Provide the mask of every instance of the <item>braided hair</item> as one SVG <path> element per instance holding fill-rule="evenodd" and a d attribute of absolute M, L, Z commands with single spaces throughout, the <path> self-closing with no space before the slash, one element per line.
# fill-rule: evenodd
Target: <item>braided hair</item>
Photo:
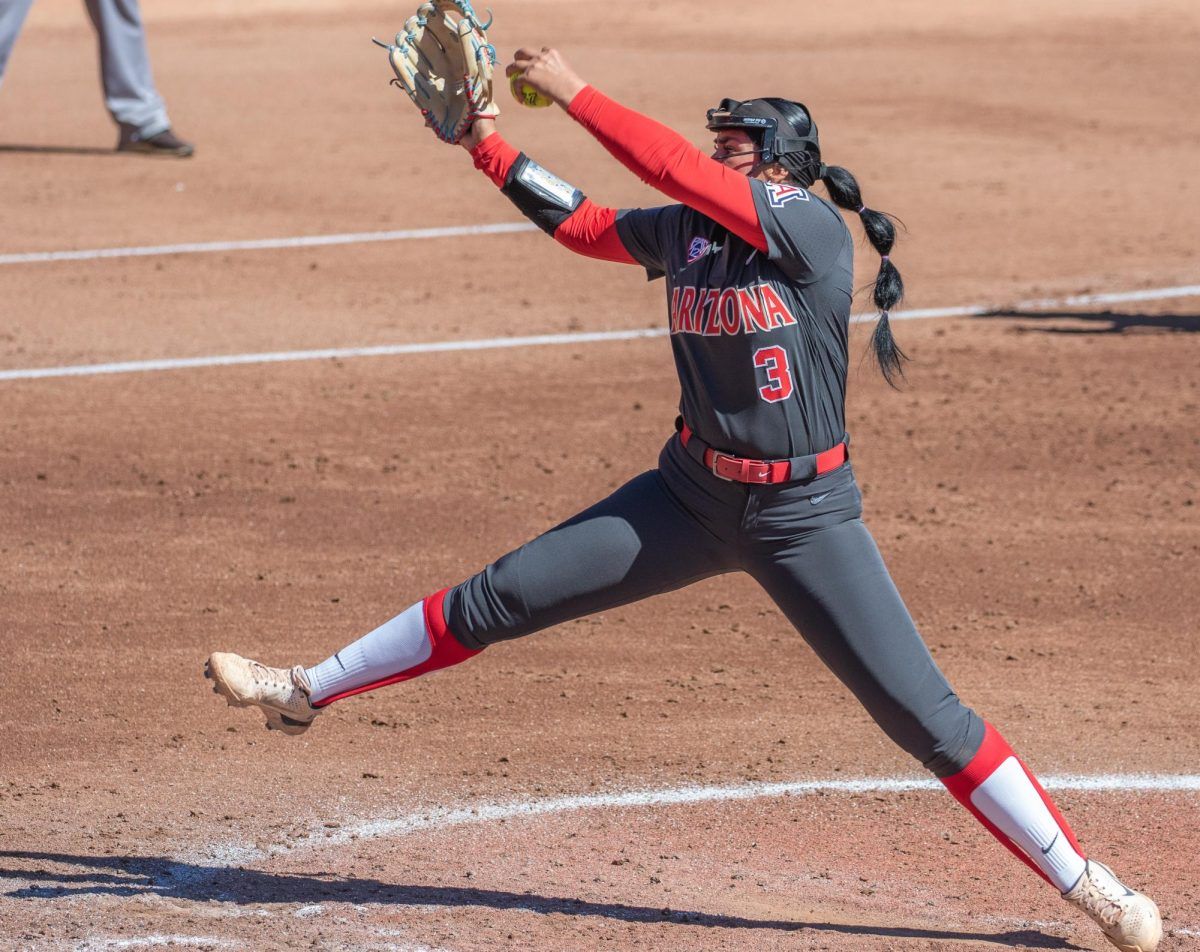
<path fill-rule="evenodd" d="M 841 166 L 827 166 L 821 162 L 820 152 L 810 150 L 781 154 L 777 160 L 801 187 L 808 187 L 818 179 L 823 182 L 831 199 L 840 208 L 853 211 L 858 214 L 868 239 L 881 257 L 880 268 L 872 287 L 872 301 L 881 312 L 871 339 L 873 355 L 886 381 L 895 388 L 896 376 L 903 377 L 903 361 L 908 359 L 895 340 L 890 327 L 889 311 L 900 303 L 904 290 L 901 275 L 889 258 L 897 234 L 890 216 L 885 213 L 867 208 L 862 198 L 859 184 L 851 172 Z M 789 100 L 771 97 L 765 100 L 798 132 L 802 133 L 812 127 L 812 121 L 804 106 Z"/>

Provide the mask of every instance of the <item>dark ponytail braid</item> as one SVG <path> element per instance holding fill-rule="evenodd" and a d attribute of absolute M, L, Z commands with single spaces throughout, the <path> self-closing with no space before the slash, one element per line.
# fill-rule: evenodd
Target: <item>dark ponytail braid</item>
<path fill-rule="evenodd" d="M 820 165 L 817 175 L 824 183 L 832 200 L 841 208 L 854 211 L 859 215 L 868 239 L 881 257 L 880 269 L 873 286 L 873 302 L 881 313 L 872 336 L 872 346 L 875 359 L 888 384 L 895 387 L 895 378 L 903 375 L 902 362 L 908 359 L 894 339 L 889 322 L 889 311 L 901 301 L 904 289 L 900 273 L 889 258 L 895 239 L 895 228 L 888 214 L 866 208 L 862 200 L 859 186 L 853 175 L 845 167 Z"/>
<path fill-rule="evenodd" d="M 903 361 L 908 359 L 893 338 L 889 321 L 889 311 L 899 304 L 903 296 L 903 283 L 899 272 L 889 258 L 895 239 L 895 226 L 887 214 L 865 208 L 857 180 L 846 168 L 822 164 L 815 123 L 804 104 L 781 98 L 769 97 L 736 106 L 753 105 L 752 115 L 763 117 L 763 103 L 782 123 L 785 147 L 773 157 L 800 187 L 808 188 L 817 179 L 823 181 L 832 200 L 841 208 L 856 212 L 872 245 L 881 256 L 880 268 L 873 286 L 873 302 L 881 312 L 872 336 L 872 346 L 875 359 L 887 382 L 894 387 L 897 376 L 903 377 Z M 760 132 L 754 137 L 759 149 L 764 148 L 765 136 Z"/>

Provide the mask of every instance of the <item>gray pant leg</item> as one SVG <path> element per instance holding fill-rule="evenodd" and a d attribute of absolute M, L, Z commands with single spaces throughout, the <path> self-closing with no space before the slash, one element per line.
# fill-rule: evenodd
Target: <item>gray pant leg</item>
<path fill-rule="evenodd" d="M 775 545 L 756 555 L 751 571 L 821 659 L 855 695 L 888 736 L 940 778 L 962 771 L 983 741 L 984 721 L 960 701 L 924 645 L 869 533 L 860 519 L 853 518 L 797 537 L 784 546 Z"/>
<path fill-rule="evenodd" d="M 137 0 L 86 0 L 87 9 L 98 35 L 100 54 L 100 66 L 106 106 L 115 121 L 145 139 L 167 130 L 170 124 L 165 106 L 154 85 L 144 31 Z"/>
<path fill-rule="evenodd" d="M 2 81 L 8 59 L 25 19 L 32 4 L 32 0 L 0 0 L 0 81 Z"/>
<path fill-rule="evenodd" d="M 701 498 L 684 502 L 677 491 L 670 490 L 657 470 L 639 476 L 596 505 L 496 561 L 447 593 L 444 610 L 448 627 L 465 646 L 476 649 L 501 640 L 514 638 L 575 618 L 681 587 L 700 579 L 733 570 L 734 548 L 711 531 L 714 523 L 725 523 L 734 532 L 738 508 L 724 510 L 720 500 Z M 687 502 L 707 508 L 699 520 Z"/>

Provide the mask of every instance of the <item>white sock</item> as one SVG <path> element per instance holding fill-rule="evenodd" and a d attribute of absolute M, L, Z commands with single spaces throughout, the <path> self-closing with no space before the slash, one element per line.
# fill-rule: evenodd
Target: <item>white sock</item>
<path fill-rule="evenodd" d="M 424 662 L 431 656 L 432 648 L 425 624 L 423 602 L 418 602 L 400 614 L 305 672 L 312 688 L 311 700 L 315 703 L 345 692 L 372 685 Z"/>
<path fill-rule="evenodd" d="M 1075 885 L 1085 870 L 1085 860 L 1076 851 L 1015 757 L 1010 756 L 983 781 L 970 795 L 971 802 L 985 817 L 1025 852 L 1062 893 Z"/>

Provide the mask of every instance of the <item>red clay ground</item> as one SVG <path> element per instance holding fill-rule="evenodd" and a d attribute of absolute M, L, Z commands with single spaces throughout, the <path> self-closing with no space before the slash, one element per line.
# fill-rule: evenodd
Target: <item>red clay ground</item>
<path fill-rule="evenodd" d="M 701 784 L 917 776 L 748 580 L 728 577 L 496 648 L 455 671 L 339 705 L 300 741 L 267 734 L 249 713 L 228 711 L 198 676 L 207 652 L 227 647 L 277 663 L 313 662 L 436 587 L 453 582 L 649 466 L 670 429 L 677 392 L 664 340 L 0 383 L 0 737 L 0 948 L 454 949 L 775 949 L 1106 948 L 1100 936 L 938 792 L 811 795 L 647 808 L 604 808 L 420 829 L 364 826 L 444 808 Z M 913 362 L 904 392 L 890 393 L 865 364 L 851 379 L 850 426 L 870 524 L 933 651 L 959 690 L 1044 774 L 1195 774 L 1200 447 L 1197 429 L 1200 298 L 896 325 Z M 915 308 L 1195 284 L 1196 123 L 1200 18 L 1189 3 L 1009 5 L 953 21 L 938 4 L 850 4 L 792 21 L 792 7 L 614 3 L 601 8 L 521 1 L 496 10 L 501 55 L 523 42 L 559 44 L 602 89 L 706 140 L 696 120 L 717 97 L 783 91 L 814 107 L 829 157 L 858 173 L 872 203 L 898 212 L 910 228 L 898 255 Z M 511 221 L 517 216 L 460 154 L 428 140 L 364 39 L 391 30 L 408 12 L 354 4 L 271 4 L 247 13 L 168 0 L 150 12 L 156 72 L 180 130 L 200 143 L 195 161 L 141 161 L 82 151 L 111 145 L 82 8 L 36 4 L 0 94 L 1 254 Z M 536 234 L 294 250 L 0 266 L 0 368 L 658 326 L 662 293 L 629 270 L 573 259 Z M 1084 844 L 1160 899 L 1174 949 L 1200 948 L 1196 793 L 1061 793 Z M 512 140 L 611 205 L 655 201 L 560 115 L 517 112 L 503 117 Z M 453 286 L 442 259 L 472 261 L 472 288 Z"/>

